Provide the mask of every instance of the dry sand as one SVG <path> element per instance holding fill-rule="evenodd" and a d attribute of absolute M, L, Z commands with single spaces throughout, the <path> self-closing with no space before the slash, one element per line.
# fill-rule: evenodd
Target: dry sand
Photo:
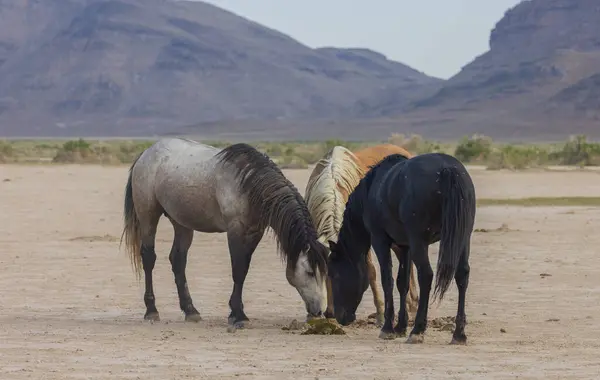
<path fill-rule="evenodd" d="M 194 379 L 207 378 L 304 379 L 494 378 L 579 379 L 600 377 L 600 233 L 600 210 L 596 208 L 551 208 L 487 207 L 478 209 L 477 228 L 495 229 L 505 223 L 509 230 L 474 234 L 471 263 L 472 271 L 467 303 L 469 345 L 465 347 L 449 346 L 451 332 L 429 329 L 424 345 L 406 345 L 403 339 L 384 341 L 377 339 L 378 331 L 374 326 L 347 329 L 347 336 L 304 336 L 281 330 L 283 326 L 306 315 L 299 295 L 286 282 L 283 268 L 270 235 L 263 239 L 254 257 L 245 288 L 245 309 L 253 325 L 232 335 L 226 332 L 227 303 L 232 286 L 229 258 L 224 234 L 195 234 L 187 270 L 191 294 L 204 319 L 196 324 L 183 322 L 168 258 L 172 230 L 166 219 L 161 220 L 157 246 L 159 257 L 155 271 L 155 288 L 161 323 L 144 322 L 143 285 L 136 282 L 127 257 L 117 246 L 122 226 L 122 200 L 127 167 L 71 166 L 0 166 L 0 379 Z M 472 170 L 479 197 L 509 197 L 579 195 L 600 195 L 600 174 L 592 172 L 537 172 L 513 173 Z M 455 315 L 457 291 L 453 285 L 442 305 L 430 308 L 430 318 Z M 309 171 L 285 171 L 303 192 Z M 359 319 L 374 311 L 369 290 L 359 309 Z M 437 244 L 430 248 L 433 263 L 436 259 Z"/>

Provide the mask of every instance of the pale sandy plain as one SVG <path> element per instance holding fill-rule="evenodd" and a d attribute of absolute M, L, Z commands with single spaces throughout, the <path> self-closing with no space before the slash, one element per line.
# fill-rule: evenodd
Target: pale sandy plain
<path fill-rule="evenodd" d="M 157 246 L 159 257 L 155 271 L 155 289 L 162 322 L 151 324 L 141 320 L 144 312 L 142 283 L 137 284 L 125 252 L 119 250 L 118 239 L 121 233 L 123 191 L 127 173 L 127 167 L 1 165 L 0 176 L 0 379 L 335 379 L 493 379 L 587 379 L 600 378 L 600 209 L 585 207 L 481 207 L 478 211 L 476 228 L 495 229 L 506 223 L 504 230 L 474 233 L 471 263 L 472 271 L 467 303 L 469 345 L 465 347 L 449 346 L 450 332 L 430 329 L 423 345 L 406 345 L 403 339 L 384 341 L 377 339 L 378 331 L 374 326 L 347 329 L 347 336 L 304 336 L 280 329 L 292 320 L 306 316 L 299 295 L 287 283 L 272 237 L 266 236 L 255 253 L 245 289 L 245 305 L 252 327 L 234 334 L 226 333 L 227 303 L 232 284 L 225 234 L 197 234 L 191 250 L 187 272 L 192 296 L 204 319 L 198 324 L 185 323 L 179 307 L 168 257 L 172 228 L 164 218 L 161 222 Z M 495 172 L 472 169 L 479 198 L 576 195 L 600 196 L 600 174 L 596 172 Z M 430 308 L 430 318 L 455 315 L 457 293 L 454 284 L 442 305 Z M 303 193 L 309 170 L 285 171 Z M 358 312 L 361 319 L 373 311 L 371 294 L 368 290 Z M 437 258 L 437 244 L 429 248 L 433 263 Z"/>

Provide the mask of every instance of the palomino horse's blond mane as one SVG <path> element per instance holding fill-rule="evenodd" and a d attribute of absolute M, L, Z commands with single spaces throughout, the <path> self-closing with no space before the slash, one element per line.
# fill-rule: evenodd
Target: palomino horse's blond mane
<path fill-rule="evenodd" d="M 344 210 L 348 196 L 358 184 L 364 173 L 357 162 L 358 160 L 352 152 L 341 146 L 335 146 L 327 155 L 318 161 L 306 186 L 305 197 L 309 211 L 315 224 L 320 241 L 327 245 L 327 240 L 337 241 L 338 234 L 342 223 Z"/>

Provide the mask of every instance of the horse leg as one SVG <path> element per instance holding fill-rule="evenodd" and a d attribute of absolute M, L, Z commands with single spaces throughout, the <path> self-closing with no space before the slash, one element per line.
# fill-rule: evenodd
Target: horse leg
<path fill-rule="evenodd" d="M 243 328 L 245 324 L 244 322 L 249 321 L 248 317 L 244 314 L 242 296 L 243 286 L 248 272 L 252 256 L 263 234 L 257 231 L 251 231 L 242 227 L 241 225 L 235 225 L 228 230 L 227 235 L 232 267 L 232 275 L 234 284 L 232 293 L 230 297 L 229 304 L 231 311 L 228 320 L 230 327 L 228 331 L 232 332 L 239 328 Z"/>
<path fill-rule="evenodd" d="M 466 297 L 466 293 L 469 281 L 470 269 L 469 261 L 470 247 L 468 242 L 459 261 L 459 263 L 455 275 L 455 280 L 458 290 L 459 295 L 457 313 L 455 321 L 456 325 L 451 343 L 452 344 L 466 344 L 467 338 L 464 331 L 466 323 L 465 303 Z"/>
<path fill-rule="evenodd" d="M 377 313 L 369 315 L 369 318 L 375 317 L 376 321 L 376 326 L 381 327 L 384 322 L 384 303 L 382 300 L 381 292 L 377 286 L 377 274 L 376 269 L 374 265 L 373 259 L 374 253 L 370 250 L 368 254 L 367 259 L 368 274 L 370 286 L 372 291 L 374 304 L 375 304 L 376 312 Z"/>
<path fill-rule="evenodd" d="M 398 318 L 396 326 L 394 328 L 395 333 L 399 336 L 405 336 L 406 334 L 408 323 L 407 298 L 412 264 L 408 247 L 402 247 L 393 245 L 392 248 L 398 258 L 399 264 L 398 272 L 396 282 L 398 290 L 400 294 L 400 308 L 398 314 Z"/>
<path fill-rule="evenodd" d="M 145 320 L 156 321 L 160 320 L 159 314 L 155 302 L 155 297 L 153 289 L 153 271 L 157 256 L 155 250 L 155 237 L 159 217 L 154 217 L 146 228 L 142 228 L 142 241 L 141 248 L 142 264 L 144 272 L 145 282 L 145 286 L 144 301 L 147 309 L 144 318 Z"/>
<path fill-rule="evenodd" d="M 411 260 L 410 267 L 410 275 L 408 292 L 407 301 L 407 308 L 408 312 L 412 314 L 416 313 L 418 307 L 419 299 L 419 295 L 417 287 L 417 274 L 416 270 L 415 265 L 413 265 Z"/>
<path fill-rule="evenodd" d="M 408 288 L 407 299 L 407 311 L 410 313 L 415 313 L 417 309 L 418 305 L 418 300 L 419 298 L 417 288 L 417 274 L 414 266 L 411 260 L 408 265 L 410 269 L 409 272 Z M 402 249 L 396 250 L 400 248 L 397 246 L 392 244 L 392 249 L 396 253 L 399 263 L 403 262 L 400 255 L 402 255 Z"/>
<path fill-rule="evenodd" d="M 374 236 L 372 239 L 372 245 L 380 265 L 381 280 L 384 296 L 384 303 L 385 307 L 384 314 L 384 323 L 380 332 L 379 338 L 384 339 L 395 339 L 396 335 L 393 330 L 394 312 L 393 287 L 392 264 L 391 256 L 390 252 L 391 240 L 387 237 Z"/>
<path fill-rule="evenodd" d="M 200 314 L 194 306 L 188 287 L 185 271 L 187 262 L 187 258 L 188 252 L 193 240 L 194 231 L 182 226 L 173 220 L 171 220 L 174 230 L 174 238 L 169 258 L 174 276 L 175 283 L 177 288 L 180 305 L 181 310 L 184 312 L 186 321 L 190 321 L 197 322 L 201 320 Z"/>
<path fill-rule="evenodd" d="M 428 256 L 428 246 L 419 238 L 411 239 L 410 246 L 411 257 L 417 268 L 420 292 L 419 303 L 418 309 L 416 314 L 414 326 L 406 343 L 422 343 L 424 339 L 423 336 L 426 330 L 427 324 L 427 318 L 429 298 L 434 274 Z"/>

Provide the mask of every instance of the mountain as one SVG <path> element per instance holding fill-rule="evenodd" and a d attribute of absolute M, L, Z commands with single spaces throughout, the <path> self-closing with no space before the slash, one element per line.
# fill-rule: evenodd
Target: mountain
<path fill-rule="evenodd" d="M 279 122 L 343 118 L 358 106 L 391 91 L 395 94 L 395 103 L 405 105 L 443 82 L 375 52 L 363 49 L 310 48 L 283 34 L 206 3 L 169 0 L 0 0 L 0 136 L 138 136 L 169 133 L 185 126 L 219 122 Z"/>
<path fill-rule="evenodd" d="M 431 77 L 368 49 L 310 48 L 286 35 L 206 3 L 170 0 L 0 0 L 0 136 L 146 136 L 172 134 L 189 134 L 201 137 L 236 139 L 308 139 L 329 138 L 362 139 L 385 138 L 392 132 L 418 133 L 430 138 L 451 139 L 478 132 L 503 140 L 557 140 L 578 132 L 600 138 L 600 4 L 599 0 L 526 0 L 508 10 L 490 33 L 489 50 L 464 66 L 458 74 L 446 81 Z"/>
<path fill-rule="evenodd" d="M 390 96 L 365 111 L 371 117 L 396 117 L 403 121 L 403 125 L 423 133 L 447 137 L 478 132 L 505 138 L 561 138 L 573 133 L 585 133 L 600 138 L 599 116 L 600 74 L 600 2 L 596 0 L 526 0 L 507 11 L 491 32 L 489 41 L 490 49 L 463 67 L 459 73 L 425 96 L 408 104 L 396 102 L 396 97 Z"/>

